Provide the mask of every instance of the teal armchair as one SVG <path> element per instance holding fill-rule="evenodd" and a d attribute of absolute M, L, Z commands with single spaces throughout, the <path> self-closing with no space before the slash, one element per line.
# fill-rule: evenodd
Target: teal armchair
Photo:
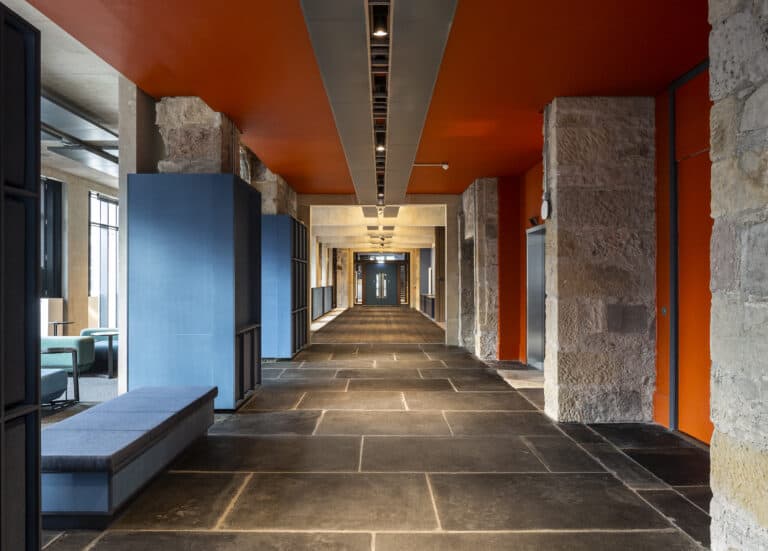
<path fill-rule="evenodd" d="M 108 364 L 108 356 L 109 338 L 106 336 L 96 336 L 92 333 L 109 332 L 117 332 L 117 328 L 86 328 L 81 330 L 80 336 L 91 336 L 95 342 L 95 358 L 94 367 L 100 372 L 106 372 Z M 118 337 L 117 335 L 112 338 L 112 346 L 114 366 L 115 371 L 117 370 L 118 352 Z"/>
<path fill-rule="evenodd" d="M 93 367 L 95 359 L 95 343 L 93 338 L 80 336 L 79 337 L 63 336 L 45 336 L 41 338 L 41 349 L 56 348 L 73 348 L 77 350 L 77 355 L 78 369 L 80 373 L 86 372 Z M 59 369 L 72 373 L 72 361 L 71 354 L 43 354 L 41 357 L 41 367 L 45 369 Z"/>

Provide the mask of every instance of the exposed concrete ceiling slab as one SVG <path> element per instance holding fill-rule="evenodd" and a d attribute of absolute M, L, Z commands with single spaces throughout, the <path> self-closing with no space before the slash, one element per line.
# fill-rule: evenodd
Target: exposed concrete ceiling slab
<path fill-rule="evenodd" d="M 40 12 L 25 0 L 2 0 L 6 6 L 39 29 L 41 33 L 41 86 L 46 94 L 63 101 L 106 129 L 116 133 L 118 128 L 118 89 L 119 73 L 108 64 Z M 117 187 L 117 178 L 49 150 L 62 144 L 56 140 L 43 140 L 41 144 L 41 162 L 43 166 L 112 187 Z"/>

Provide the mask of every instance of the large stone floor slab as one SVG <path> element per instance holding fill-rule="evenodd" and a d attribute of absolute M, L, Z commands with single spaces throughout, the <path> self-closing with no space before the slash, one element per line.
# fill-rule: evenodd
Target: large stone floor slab
<path fill-rule="evenodd" d="M 504 533 L 498 534 L 482 533 L 404 534 L 376 534 L 376 551 L 562 551 L 602 551 L 635 550 L 693 551 L 699 548 L 694 543 L 675 531 L 659 531 L 638 533 L 614 532 L 602 532 L 586 533 Z"/>
<path fill-rule="evenodd" d="M 447 530 L 493 530 L 646 529 L 669 528 L 671 524 L 610 474 L 480 474 L 446 475 L 436 474 L 430 476 L 442 527 Z"/>
<path fill-rule="evenodd" d="M 316 427 L 320 416 L 320 412 L 310 411 L 275 411 L 273 412 L 255 412 L 239 415 L 234 415 L 220 422 L 216 423 L 209 429 L 209 433 L 215 435 L 260 435 L 271 434 L 308 435 L 312 434 Z"/>
<path fill-rule="evenodd" d="M 425 475 L 415 474 L 255 474 L 222 524 L 225 529 L 313 530 L 431 530 L 438 527 Z"/>
<path fill-rule="evenodd" d="M 401 436 L 424 435 L 451 435 L 450 429 L 442 414 L 437 412 L 377 411 L 327 411 L 323 416 L 315 434 L 322 435 L 397 435 Z"/>
<path fill-rule="evenodd" d="M 454 434 L 471 436 L 476 435 L 496 436 L 525 435 L 559 435 L 559 432 L 551 421 L 544 415 L 538 412 L 527 412 L 447 411 L 445 416 Z"/>
<path fill-rule="evenodd" d="M 413 410 L 448 410 L 459 411 L 463 410 L 478 411 L 486 410 L 491 411 L 530 411 L 535 410 L 531 403 L 510 388 L 508 392 L 426 392 L 410 391 L 404 393 L 405 399 L 408 409 Z"/>
<path fill-rule="evenodd" d="M 92 548 L 93 551 L 240 551 L 371 551 L 371 533 L 234 533 L 230 532 L 204 533 L 162 532 L 115 532 L 107 535 Z"/>
<path fill-rule="evenodd" d="M 171 467 L 177 470 L 200 471 L 240 471 L 297 472 L 320 471 L 357 471 L 359 462 L 361 439 L 357 437 L 250 436 L 210 436 L 197 442 Z"/>
<path fill-rule="evenodd" d="M 409 379 L 392 378 L 388 379 L 355 379 L 349 380 L 349 390 L 388 391 L 446 391 L 453 390 L 453 387 L 448 379 Z"/>
<path fill-rule="evenodd" d="M 220 473 L 173 473 L 158 478 L 131 503 L 114 525 L 116 529 L 213 529 L 245 479 L 245 475 Z"/>
<path fill-rule="evenodd" d="M 331 391 L 325 392 L 307 392 L 296 408 L 301 409 L 330 410 L 405 410 L 405 404 L 402 393 L 393 391 L 374 391 L 370 392 L 362 391 L 338 392 Z"/>
<path fill-rule="evenodd" d="M 362 464 L 362 471 L 439 472 L 546 472 L 546 468 L 520 438 L 460 437 L 365 437 L 363 445 Z"/>

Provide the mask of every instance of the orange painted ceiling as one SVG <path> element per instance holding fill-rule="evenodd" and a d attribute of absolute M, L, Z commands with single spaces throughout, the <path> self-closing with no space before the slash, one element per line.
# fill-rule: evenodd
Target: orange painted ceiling
<path fill-rule="evenodd" d="M 450 170 L 414 167 L 409 188 L 410 193 L 460 193 L 478 176 L 520 175 L 541 159 L 541 110 L 553 97 L 573 95 L 654 95 L 674 79 L 707 57 L 707 0 L 460 0 L 418 151 L 417 162 L 450 162 Z M 244 142 L 301 193 L 354 193 L 353 186 L 298 0 L 66 0 L 29 0 L 36 7 L 153 96 L 199 95 L 213 108 L 228 114 L 244 132 Z"/>
<path fill-rule="evenodd" d="M 152 96 L 199 95 L 214 109 L 228 114 L 243 132 L 243 141 L 274 171 L 282 175 L 301 193 L 354 193 L 352 182 L 298 0 L 92 0 L 29 0 L 33 5 Z"/>
<path fill-rule="evenodd" d="M 478 176 L 520 175 L 542 158 L 542 108 L 556 96 L 599 95 L 653 95 L 707 57 L 708 39 L 707 0 L 459 0 L 458 6 L 417 155 L 417 162 L 450 162 L 450 170 L 414 167 L 409 186 L 409 193 L 460 193 Z"/>

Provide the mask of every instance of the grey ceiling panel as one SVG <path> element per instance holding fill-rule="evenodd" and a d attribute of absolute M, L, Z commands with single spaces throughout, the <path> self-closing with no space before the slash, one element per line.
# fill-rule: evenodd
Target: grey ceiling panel
<path fill-rule="evenodd" d="M 333 113 L 359 202 L 363 204 L 376 204 L 374 145 L 368 52 L 366 2 L 359 0 L 302 0 L 301 5 L 318 64 Z"/>
<path fill-rule="evenodd" d="M 457 0 L 393 1 L 391 48 L 391 70 L 389 88 L 388 146 L 387 150 L 385 204 L 398 204 L 404 201 L 408 183 L 437 77 L 456 8 Z"/>
<path fill-rule="evenodd" d="M 398 216 L 399 210 L 399 206 L 386 206 L 385 208 L 384 206 L 383 217 L 386 218 L 395 218 Z"/>
<path fill-rule="evenodd" d="M 377 207 L 373 206 L 363 206 L 365 207 L 360 207 L 362 208 L 363 216 L 366 218 L 377 218 L 378 216 L 378 212 Z"/>

